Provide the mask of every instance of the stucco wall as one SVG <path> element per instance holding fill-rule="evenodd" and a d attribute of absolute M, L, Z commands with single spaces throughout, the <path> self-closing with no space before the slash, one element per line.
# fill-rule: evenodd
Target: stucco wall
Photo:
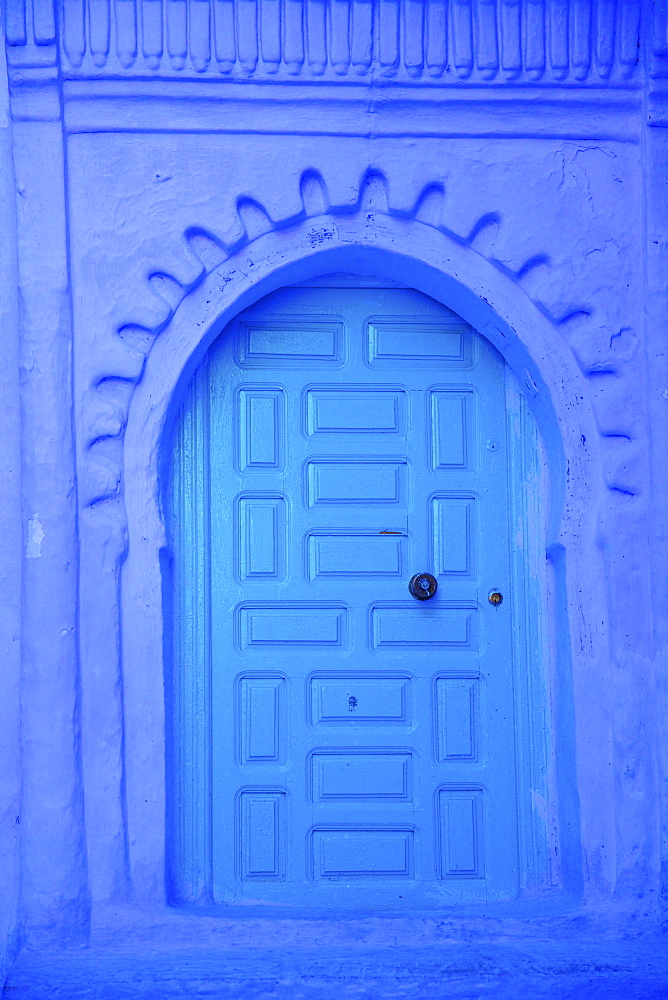
<path fill-rule="evenodd" d="M 560 667 L 554 702 L 560 755 L 571 769 L 558 823 L 573 906 L 643 926 L 660 918 L 662 727 L 665 723 L 665 525 L 665 339 L 664 22 L 650 19 L 650 4 L 594 5 L 580 35 L 576 17 L 562 58 L 554 3 L 529 5 L 525 46 L 514 65 L 503 19 L 512 5 L 476 5 L 499 18 L 495 64 L 487 28 L 461 34 L 459 3 L 448 28 L 452 64 L 417 55 L 408 29 L 424 5 L 406 0 L 397 50 L 385 16 L 395 4 L 356 4 L 377 18 L 369 62 L 354 63 L 355 21 L 345 71 L 327 50 L 323 71 L 303 27 L 322 5 L 310 3 L 285 35 L 276 75 L 245 18 L 253 3 L 239 0 L 234 56 L 209 61 L 195 18 L 207 4 L 191 3 L 190 53 L 177 50 L 172 20 L 179 4 L 165 6 L 165 55 L 153 53 L 147 11 L 122 21 L 135 2 L 116 0 L 110 32 L 98 21 L 102 5 L 70 5 L 51 22 L 41 0 L 21 30 L 20 4 L 8 7 L 18 254 L 5 257 L 10 280 L 17 265 L 21 311 L 24 594 L 22 914 L 29 934 L 85 935 L 91 900 L 164 900 L 164 710 L 161 671 L 160 526 L 157 503 L 159 439 L 173 393 L 227 316 L 273 287 L 362 259 L 437 296 L 471 320 L 506 356 L 531 395 L 556 474 L 548 549 L 557 604 L 565 609 L 550 633 Z M 10 419 L 2 429 L 16 455 L 17 427 Z M 599 11 L 615 9 L 612 35 Z M 456 54 L 470 36 L 470 65 Z M 16 744 L 16 705 L 7 755 Z M 211 16 L 233 6 L 217 0 Z"/>
<path fill-rule="evenodd" d="M 0 69 L 0 203 L 5 221 L 0 236 L 0 324 L 2 331 L 0 346 L 0 383 L 2 387 L 2 412 L 3 438 L 0 457 L 0 658 L 3 664 L 3 697 L 0 704 L 0 758 L 4 762 L 0 775 L 0 860 L 5 902 L 0 915 L 0 978 L 4 975 L 16 947 L 18 918 L 20 789 L 19 721 L 21 577 L 20 413 L 19 374 L 18 298 L 17 293 L 15 202 L 12 155 L 12 140 L 3 43 Z"/>

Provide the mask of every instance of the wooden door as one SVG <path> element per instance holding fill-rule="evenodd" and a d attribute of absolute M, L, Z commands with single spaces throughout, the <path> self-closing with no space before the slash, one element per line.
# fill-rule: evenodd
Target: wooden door
<path fill-rule="evenodd" d="M 515 702 L 510 581 L 510 509 L 504 361 L 492 346 L 450 310 L 416 291 L 401 288 L 297 287 L 274 293 L 237 317 L 217 340 L 192 384 L 175 439 L 172 520 L 175 543 L 175 755 L 182 798 L 175 826 L 187 831 L 189 854 L 181 859 L 196 896 L 209 893 L 214 901 L 385 909 L 514 897 L 518 887 L 518 823 L 515 750 Z M 432 573 L 439 585 L 433 598 L 420 602 L 410 595 L 407 583 L 416 572 Z"/>

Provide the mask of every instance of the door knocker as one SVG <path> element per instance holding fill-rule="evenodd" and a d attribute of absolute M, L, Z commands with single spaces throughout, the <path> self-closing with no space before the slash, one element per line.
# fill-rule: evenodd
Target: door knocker
<path fill-rule="evenodd" d="M 438 588 L 438 584 L 436 578 L 432 575 L 428 573 L 416 573 L 410 580 L 408 586 L 409 591 L 414 598 L 421 601 L 425 601 L 431 599 L 435 594 Z"/>

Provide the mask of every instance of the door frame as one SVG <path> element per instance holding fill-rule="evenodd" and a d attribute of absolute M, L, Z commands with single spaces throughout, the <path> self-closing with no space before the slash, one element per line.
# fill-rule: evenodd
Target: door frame
<path fill-rule="evenodd" d="M 178 509 L 180 542 L 168 532 L 164 587 L 172 602 L 168 615 L 173 637 L 171 648 L 165 647 L 165 678 L 167 734 L 167 863 L 169 899 L 176 905 L 214 906 L 216 876 L 215 817 L 221 805 L 215 805 L 215 743 L 213 732 L 220 707 L 213 694 L 211 615 L 216 603 L 212 595 L 210 466 L 209 459 L 212 439 L 210 389 L 211 371 L 207 354 L 178 400 L 178 410 L 163 443 L 166 458 L 165 509 L 172 527 Z M 509 649 L 512 685 L 510 697 L 514 741 L 508 765 L 514 769 L 517 789 L 517 893 L 541 892 L 559 883 L 559 852 L 555 834 L 553 737 L 547 707 L 553 678 L 542 628 L 549 599 L 544 556 L 546 476 L 538 430 L 515 374 L 505 363 L 500 385 L 504 399 L 504 421 L 495 431 L 504 440 L 506 457 L 509 584 L 507 596 L 513 621 Z M 377 288 L 414 291 L 372 276 L 332 275 L 301 283 L 291 289 L 339 290 Z M 177 566 L 181 559 L 188 568 L 184 579 Z M 232 335 L 236 317 L 221 336 Z"/>
<path fill-rule="evenodd" d="M 572 896 L 581 894 L 583 866 L 597 865 L 598 881 L 589 884 L 590 896 L 606 896 L 614 881 L 614 853 L 601 855 L 601 845 L 612 842 L 614 824 L 609 702 L 604 676 L 608 657 L 603 559 L 596 542 L 598 513 L 604 488 L 596 427 L 582 375 L 564 338 L 511 274 L 504 273 L 471 248 L 418 221 L 363 213 L 329 220 L 305 220 L 291 228 L 266 232 L 211 271 L 183 300 L 148 355 L 142 376 L 132 394 L 124 442 L 125 503 L 129 544 L 121 578 L 121 602 L 127 828 L 130 873 L 135 896 L 164 902 L 168 896 L 165 875 L 168 838 L 166 799 L 164 649 L 169 637 L 169 609 L 162 577 L 166 542 L 161 510 L 166 435 L 177 401 L 205 352 L 233 316 L 273 290 L 333 272 L 362 272 L 416 288 L 457 312 L 499 350 L 522 383 L 548 457 L 547 553 L 550 601 L 547 635 L 554 678 L 550 708 L 554 735 L 554 788 L 561 865 L 556 881 Z"/>

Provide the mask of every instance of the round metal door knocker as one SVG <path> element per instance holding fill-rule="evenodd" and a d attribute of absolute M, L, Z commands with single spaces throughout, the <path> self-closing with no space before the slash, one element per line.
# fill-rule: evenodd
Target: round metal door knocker
<path fill-rule="evenodd" d="M 428 573 L 416 573 L 410 580 L 408 586 L 409 591 L 414 598 L 421 601 L 426 601 L 434 596 L 438 588 L 438 584 L 436 578 L 432 575 Z"/>
<path fill-rule="evenodd" d="M 501 604 L 503 600 L 503 595 L 498 591 L 491 591 L 488 596 L 488 600 L 492 605 L 497 606 Z"/>

